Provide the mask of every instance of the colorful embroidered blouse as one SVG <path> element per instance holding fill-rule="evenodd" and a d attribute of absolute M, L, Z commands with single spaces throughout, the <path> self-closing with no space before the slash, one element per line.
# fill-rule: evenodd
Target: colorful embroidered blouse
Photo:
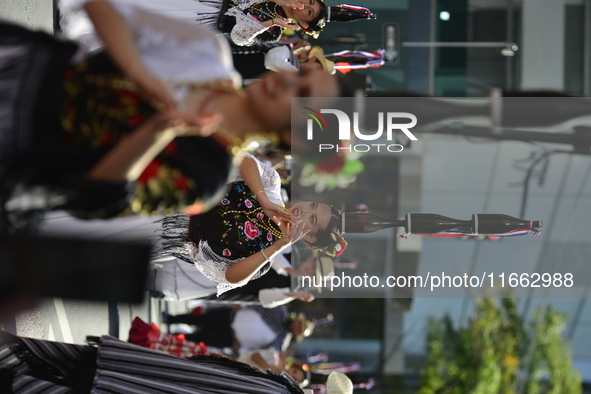
<path fill-rule="evenodd" d="M 261 2 L 248 2 L 242 5 L 234 5 L 227 11 L 225 15 L 237 18 L 234 26 L 229 30 L 231 39 L 238 45 L 247 46 L 277 42 L 280 38 L 284 29 L 279 26 L 274 26 L 267 28 L 262 26 L 261 23 L 276 18 L 288 19 L 283 9 L 275 3 L 270 1 L 263 1 Z M 248 9 L 244 7 L 248 5 Z"/>
<path fill-rule="evenodd" d="M 242 182 L 232 183 L 230 189 L 215 209 L 201 215 L 191 216 L 189 230 L 189 238 L 193 243 L 191 255 L 191 260 L 204 275 L 218 284 L 218 295 L 233 288 L 241 286 L 227 282 L 225 278 L 226 269 L 237 262 L 270 246 L 283 235 L 278 228 L 263 212 L 261 207 L 246 184 Z M 270 264 L 266 263 L 251 280 L 260 277 L 269 270 Z"/>

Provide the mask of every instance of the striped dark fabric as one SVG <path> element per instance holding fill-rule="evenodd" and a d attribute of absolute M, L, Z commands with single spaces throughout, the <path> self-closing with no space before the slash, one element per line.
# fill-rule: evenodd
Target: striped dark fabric
<path fill-rule="evenodd" d="M 102 337 L 97 351 L 93 347 L 30 339 L 22 339 L 16 337 L 0 343 L 0 390 L 17 394 L 68 394 L 72 393 L 115 394 L 235 394 L 303 394 L 303 392 L 290 377 L 276 375 L 271 377 L 253 370 L 243 364 L 227 360 L 222 362 L 206 359 L 188 360 L 144 348 L 109 337 Z M 77 372 L 82 364 L 96 368 L 96 374 L 81 375 L 93 388 L 81 389 L 82 385 L 76 385 Z M 6 391 L 8 381 L 11 391 Z"/>
<path fill-rule="evenodd" d="M 5 333 L 0 333 L 0 393 L 27 394 L 62 394 L 90 392 L 95 370 L 96 349 L 86 346 L 68 344 L 16 337 Z"/>
<path fill-rule="evenodd" d="M 209 304 L 225 304 L 248 305 L 260 305 L 259 301 L 258 296 L 252 294 L 248 294 L 234 293 L 231 291 L 219 295 L 213 294 L 199 300 L 203 300 Z"/>

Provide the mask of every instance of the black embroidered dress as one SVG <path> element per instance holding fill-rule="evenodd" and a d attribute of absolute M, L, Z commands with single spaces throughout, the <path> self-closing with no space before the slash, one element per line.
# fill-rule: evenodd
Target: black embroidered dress
<path fill-rule="evenodd" d="M 277 226 L 264 214 L 262 209 L 250 190 L 243 181 L 231 183 L 230 188 L 217 207 L 203 214 L 191 216 L 175 215 L 163 219 L 163 246 L 162 253 L 172 255 L 187 262 L 195 264 L 196 268 L 207 278 L 217 283 L 218 295 L 233 288 L 243 286 L 229 283 L 225 278 L 225 272 L 228 267 L 270 246 L 280 238 L 282 234 Z M 258 278 L 266 273 L 270 267 L 270 263 L 266 263 L 250 280 Z"/>
<path fill-rule="evenodd" d="M 84 218 L 106 218 L 122 214 L 143 213 L 171 213 L 192 205 L 198 210 L 216 203 L 223 194 L 219 194 L 225 186 L 231 166 L 231 156 L 216 142 L 210 138 L 191 137 L 177 138 L 150 164 L 135 183 L 113 183 L 92 181 L 84 175 L 119 141 L 133 131 L 157 110 L 136 92 L 135 86 L 124 79 L 106 55 L 96 55 L 71 67 L 72 58 L 78 49 L 75 43 L 57 40 L 43 33 L 33 32 L 9 23 L 0 23 L 0 172 L 0 228 L 27 228 L 45 211 L 55 209 L 70 210 L 74 215 Z M 191 24 L 189 28 L 203 30 Z"/>

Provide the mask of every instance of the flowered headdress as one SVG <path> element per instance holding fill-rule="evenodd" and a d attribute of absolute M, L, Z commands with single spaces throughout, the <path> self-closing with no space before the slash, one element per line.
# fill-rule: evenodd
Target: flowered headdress
<path fill-rule="evenodd" d="M 337 257 L 343 254 L 347 247 L 349 243 L 343 238 L 344 233 L 337 229 L 334 229 L 331 233 L 332 242 L 328 245 L 323 248 L 323 251 L 328 255 L 332 257 Z"/>
<path fill-rule="evenodd" d="M 347 247 L 348 243 L 344 238 L 344 231 L 341 230 L 345 228 L 345 214 L 339 211 L 341 218 L 341 226 L 339 229 L 336 225 L 330 232 L 330 236 L 331 240 L 328 245 L 327 245 L 320 250 L 331 257 L 337 257 L 343 254 Z"/>

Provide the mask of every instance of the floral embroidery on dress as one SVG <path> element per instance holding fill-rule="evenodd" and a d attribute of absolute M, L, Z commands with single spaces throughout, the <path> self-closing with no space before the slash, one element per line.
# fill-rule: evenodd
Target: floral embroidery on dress
<path fill-rule="evenodd" d="M 245 234 L 247 240 L 249 240 L 254 239 L 260 235 L 261 235 L 261 231 L 249 221 L 248 220 L 245 224 L 244 234 Z"/>
<path fill-rule="evenodd" d="M 282 235 L 273 222 L 263 214 L 261 207 L 252 198 L 252 194 L 243 182 L 232 183 L 232 188 L 221 202 L 218 212 L 222 219 L 225 227 L 225 230 L 221 236 L 222 242 L 228 245 L 230 251 L 236 244 L 248 247 L 253 249 L 248 253 L 252 254 L 271 245 Z"/>

